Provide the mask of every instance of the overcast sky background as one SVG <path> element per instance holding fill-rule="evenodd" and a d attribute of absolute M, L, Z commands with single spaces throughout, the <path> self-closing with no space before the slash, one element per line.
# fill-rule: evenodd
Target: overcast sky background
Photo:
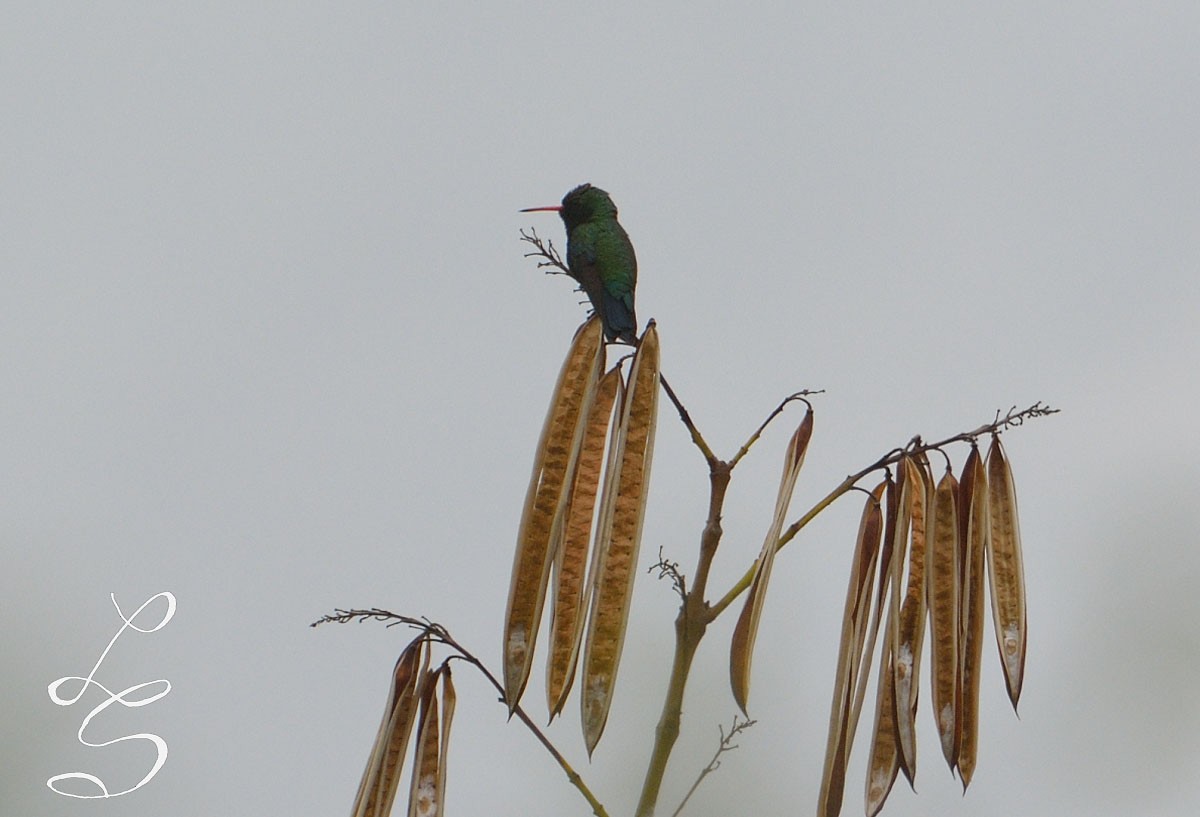
<path fill-rule="evenodd" d="M 640 257 L 639 318 L 659 321 L 665 371 L 712 446 L 729 457 L 782 396 L 802 388 L 825 388 L 791 519 L 852 472 L 918 433 L 933 439 L 976 427 L 1010 405 L 1046 401 L 1064 411 L 1005 435 L 1020 494 L 1029 598 L 1029 663 L 1019 721 L 1009 708 L 993 646 L 986 645 L 980 766 L 965 799 L 941 760 L 927 700 L 921 700 L 919 795 L 899 780 L 884 815 L 1190 815 L 1200 811 L 1199 405 L 1200 401 L 1200 7 L 1193 2 L 863 6 L 843 4 L 472 4 L 377 2 L 44 3 L 11 1 L 0 26 L 0 378 L 4 741 L 0 742 L 0 800 L 9 815 L 348 814 L 404 633 L 379 626 L 306 627 L 332 607 L 377 606 L 438 619 L 496 668 L 516 525 L 547 397 L 568 342 L 585 313 L 567 279 L 541 275 L 516 239 L 522 226 L 562 241 L 555 215 L 516 213 L 588 180 L 612 192 Z M 777 562 L 755 660 L 751 730 L 688 807 L 690 815 L 807 814 L 817 797 L 842 600 L 860 500 L 847 498 L 804 531 Z M 586 815 L 589 808 L 479 678 L 461 669 L 447 808 L 451 814 Z M 669 587 L 642 573 L 609 729 L 588 766 L 574 700 L 551 734 L 615 815 L 632 812 L 666 675 L 675 600 Z M 88 672 L 119 624 L 109 593 L 129 611 L 163 590 L 179 599 L 176 618 L 154 635 L 124 634 L 96 677 L 113 689 L 166 677 L 173 691 L 147 708 L 107 711 L 94 722 L 102 739 L 152 731 L 171 747 L 165 767 L 141 790 L 107 802 L 66 800 L 44 786 L 52 774 L 92 770 L 117 790 L 136 784 L 154 758 L 145 743 L 87 750 L 74 737 L 97 692 L 69 709 L 49 702 L 47 683 Z M 704 464 L 664 402 L 641 563 L 648 567 L 659 547 L 691 572 L 707 496 Z M 735 473 L 713 585 L 721 593 L 751 562 L 768 524 L 785 443 L 801 413 L 789 410 Z M 727 681 L 729 615 L 702 646 L 660 811 L 670 815 L 735 711 Z M 865 738 L 859 736 L 843 814 L 861 814 Z M 525 700 L 541 713 L 538 683 Z"/>

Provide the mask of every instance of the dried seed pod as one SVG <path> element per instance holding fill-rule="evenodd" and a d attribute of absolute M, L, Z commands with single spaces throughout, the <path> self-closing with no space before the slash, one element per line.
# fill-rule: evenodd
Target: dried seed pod
<path fill-rule="evenodd" d="M 595 504 L 603 462 L 605 443 L 621 376 L 618 368 L 614 367 L 600 381 L 590 408 L 578 459 L 564 529 L 563 542 L 555 559 L 550 634 L 551 642 L 547 668 L 547 698 L 551 719 L 560 712 L 570 690 L 575 671 L 585 616 L 587 600 L 585 577 Z"/>
<path fill-rule="evenodd" d="M 813 425 L 813 413 L 810 407 L 790 440 L 787 451 L 773 518 L 757 561 L 755 571 L 746 601 L 735 627 L 731 643 L 730 670 L 731 684 L 735 700 L 742 712 L 746 713 L 749 688 L 752 653 L 774 559 L 786 514 L 812 433 Z"/>
<path fill-rule="evenodd" d="M 871 594 L 879 555 L 883 521 L 881 502 L 886 483 L 881 483 L 867 499 L 861 516 L 845 603 L 825 759 L 817 811 L 818 817 L 835 817 L 839 814 L 844 794 L 845 772 L 852 746 L 859 711 L 855 695 L 862 660 L 868 661 L 863 672 L 869 671 L 871 647 L 863 651 L 871 605 Z"/>
<path fill-rule="evenodd" d="M 918 681 L 925 620 L 925 571 L 927 555 L 927 515 L 930 480 L 926 463 L 914 457 L 906 457 L 902 460 L 909 512 L 903 516 L 908 530 L 898 528 L 897 535 L 908 538 L 908 568 L 903 601 L 899 611 L 897 641 L 893 657 L 897 711 L 897 732 L 899 739 L 901 768 L 912 785 L 916 772 L 916 747 L 915 724 L 918 695 Z"/>
<path fill-rule="evenodd" d="M 891 790 L 900 767 L 901 738 L 896 716 L 897 712 L 894 659 L 900 643 L 899 615 L 901 603 L 901 592 L 906 556 L 910 508 L 909 492 L 910 487 L 905 468 L 900 467 L 895 482 L 889 482 L 887 490 L 887 512 L 879 588 L 879 611 L 882 616 L 886 600 L 885 637 L 882 644 L 876 699 L 876 714 L 866 784 L 866 810 L 869 817 L 878 813 Z"/>
<path fill-rule="evenodd" d="M 931 645 L 932 703 L 944 757 L 952 770 L 957 760 L 956 699 L 960 669 L 958 650 L 960 621 L 958 546 L 958 482 L 948 467 L 934 493 L 931 542 L 927 583 Z"/>
<path fill-rule="evenodd" d="M 878 681 L 876 715 L 872 746 L 868 762 L 866 785 L 865 809 L 867 817 L 873 817 L 880 811 L 895 782 L 899 769 L 899 737 L 896 723 L 895 676 L 889 640 L 884 640 L 883 650 Z"/>
<path fill-rule="evenodd" d="M 441 803 L 438 797 L 438 782 L 441 775 L 441 765 L 438 708 L 436 693 L 438 671 L 428 672 L 420 704 L 420 717 L 409 800 L 408 817 L 433 817 L 441 813 Z"/>
<path fill-rule="evenodd" d="M 960 506 L 965 518 L 960 521 L 960 544 L 962 579 L 961 584 L 960 679 L 959 709 L 956 715 L 958 734 L 958 749 L 957 766 L 965 790 L 972 778 L 977 758 L 979 714 L 979 688 L 984 609 L 984 563 L 989 544 L 989 516 L 988 489 L 985 471 L 977 447 L 973 446 L 963 469 L 963 479 L 960 485 Z"/>
<path fill-rule="evenodd" d="M 895 686 L 896 660 L 900 652 L 900 612 L 903 595 L 905 568 L 907 564 L 908 534 L 911 512 L 910 496 L 911 486 L 906 467 L 902 461 L 898 466 L 895 482 L 889 485 L 887 507 L 888 513 L 882 565 L 886 576 L 886 593 L 882 581 L 880 599 L 881 611 L 886 600 L 885 644 L 882 651 L 880 668 L 894 675 L 888 682 L 890 701 L 895 702 Z M 897 733 L 898 751 L 897 762 L 902 766 L 905 760 L 903 754 L 906 748 L 901 742 L 905 738 L 900 732 L 900 723 L 894 710 L 888 720 L 888 728 Z"/>
<path fill-rule="evenodd" d="M 441 815 L 445 813 L 445 799 L 449 741 L 450 731 L 456 706 L 457 697 L 455 688 L 453 684 L 449 664 L 444 664 L 441 668 L 442 687 L 441 692 L 442 709 L 441 728 L 440 763 L 438 769 L 436 792 L 437 814 Z"/>
<path fill-rule="evenodd" d="M 993 435 L 986 463 L 988 481 L 991 542 L 988 551 L 988 565 L 995 632 L 1009 697 L 1015 711 L 1020 696 L 1025 666 L 1026 646 L 1026 616 L 1025 589 L 1016 495 L 1011 470 L 998 435 Z"/>
<path fill-rule="evenodd" d="M 875 489 L 874 496 L 878 499 L 882 490 L 887 498 L 884 508 L 884 533 L 877 559 L 877 585 L 871 601 L 871 614 L 867 637 L 862 652 L 863 657 L 858 673 L 858 685 L 856 690 L 850 726 L 851 734 L 855 731 L 859 715 L 865 699 L 867 685 L 874 652 L 880 629 L 890 609 L 889 603 L 892 572 L 892 547 L 898 512 L 898 486 L 889 473 L 883 483 Z M 885 633 L 884 642 L 890 637 Z"/>
<path fill-rule="evenodd" d="M 519 529 L 504 630 L 503 653 L 505 695 L 510 711 L 515 708 L 529 676 L 551 563 L 562 535 L 562 523 L 571 485 L 571 476 L 581 441 L 585 417 L 603 364 L 602 326 L 598 319 L 592 318 L 578 330 L 562 367 L 543 428 Z"/>
<path fill-rule="evenodd" d="M 352 817 L 387 817 L 391 812 L 409 740 L 416 722 L 419 703 L 424 692 L 423 683 L 427 675 L 429 654 L 427 638 L 423 635 L 410 643 L 401 654 L 393 670 L 387 705 L 355 799 Z"/>
<path fill-rule="evenodd" d="M 885 524 L 880 563 L 881 569 L 878 579 L 879 588 L 878 595 L 881 600 L 885 598 L 885 588 L 889 585 L 894 573 L 892 568 L 893 562 L 893 553 L 895 549 L 896 530 L 898 525 L 901 502 L 902 472 L 897 475 L 899 479 L 893 479 L 889 472 L 886 485 Z"/>
<path fill-rule="evenodd" d="M 622 416 L 602 502 L 596 554 L 597 558 L 584 656 L 581 698 L 583 731 L 589 755 L 593 752 L 603 732 L 610 706 L 626 630 L 649 484 L 659 385 L 659 343 L 656 329 L 652 321 L 640 341 L 630 369 L 627 390 L 622 401 Z"/>

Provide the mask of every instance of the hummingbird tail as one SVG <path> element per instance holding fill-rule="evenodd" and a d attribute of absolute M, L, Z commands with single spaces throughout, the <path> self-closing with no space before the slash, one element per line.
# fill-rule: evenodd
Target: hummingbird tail
<path fill-rule="evenodd" d="M 606 334 L 610 340 L 621 339 L 636 343 L 637 329 L 637 322 L 632 308 L 627 305 L 624 300 L 617 298 L 605 293 L 604 298 L 604 314 Z"/>

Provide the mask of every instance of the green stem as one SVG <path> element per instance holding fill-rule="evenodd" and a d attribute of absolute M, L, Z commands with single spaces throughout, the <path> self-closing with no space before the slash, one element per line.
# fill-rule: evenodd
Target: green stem
<path fill-rule="evenodd" d="M 565 773 L 568 780 L 580 793 L 587 801 L 592 808 L 595 817 L 609 817 L 604 807 L 587 786 L 581 776 L 573 768 L 566 759 L 532 721 L 519 705 L 513 711 L 553 757 Z"/>
<path fill-rule="evenodd" d="M 512 711 L 551 755 L 565 773 L 568 780 L 587 801 L 592 808 L 595 817 L 608 817 L 607 812 L 579 774 L 519 705 L 512 707 Z M 460 657 L 477 668 L 500 694 L 501 702 L 505 697 L 505 690 L 501 683 L 481 661 L 452 638 L 444 628 L 440 628 L 439 636 L 444 643 L 458 651 Z"/>
<path fill-rule="evenodd" d="M 676 640 L 672 669 L 640 799 L 636 811 L 637 817 L 652 817 L 659 797 L 669 758 L 680 732 L 684 694 L 693 659 L 711 618 L 704 596 L 709 570 L 722 536 L 721 517 L 724 500 L 730 479 L 731 465 L 715 459 L 710 465 L 710 500 L 708 518 L 702 536 L 696 577 L 692 590 L 685 592 L 675 624 Z"/>
<path fill-rule="evenodd" d="M 670 755 L 680 732 L 683 699 L 691 664 L 704 633 L 704 624 L 697 630 L 689 620 L 686 602 L 676 620 L 676 644 L 671 675 L 660 719 L 655 731 L 655 742 L 647 769 L 646 777 L 636 812 L 637 817 L 652 817 L 660 792 Z"/>
<path fill-rule="evenodd" d="M 784 547 L 802 528 L 844 494 L 853 489 L 855 484 L 867 471 L 848 477 L 824 498 L 782 533 L 776 545 L 776 552 Z M 746 572 L 721 599 L 711 606 L 708 612 L 710 622 L 718 616 L 743 592 L 748 589 L 752 581 L 757 562 L 751 564 Z"/>

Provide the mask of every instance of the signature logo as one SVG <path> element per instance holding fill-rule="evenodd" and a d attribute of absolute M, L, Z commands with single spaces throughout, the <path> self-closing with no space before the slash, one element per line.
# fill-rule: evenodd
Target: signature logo
<path fill-rule="evenodd" d="M 134 685 L 115 693 L 95 679 L 98 670 L 116 641 L 129 628 L 141 633 L 153 633 L 163 628 L 175 616 L 176 600 L 172 593 L 163 592 L 149 598 L 131 616 L 125 616 L 113 593 L 110 598 L 123 624 L 110 641 L 87 677 L 67 676 L 52 682 L 47 689 L 50 699 L 57 705 L 70 706 L 78 702 L 92 685 L 108 697 L 92 709 L 83 720 L 77 733 L 79 742 L 87 747 L 100 748 L 127 741 L 149 741 L 156 748 L 156 761 L 140 782 L 128 789 L 111 793 L 104 782 L 94 775 L 83 772 L 71 772 L 53 776 L 46 781 L 48 787 L 60 795 L 83 799 L 95 799 L 115 797 L 130 793 L 148 783 L 162 767 L 166 760 L 168 752 L 166 742 L 157 735 L 144 733 L 125 736 L 102 742 L 90 742 L 85 736 L 92 719 L 116 702 L 125 707 L 136 708 L 150 704 L 170 693 L 171 685 L 167 679 L 161 679 Z M 144 610 L 160 598 L 166 601 L 166 612 L 157 624 L 146 628 L 134 623 Z M 59 787 L 60 782 L 70 780 L 86 781 L 95 785 L 98 793 L 90 794 L 74 793 Z M 80 682 L 78 693 L 72 697 L 64 697 L 59 693 L 63 686 L 72 682 Z"/>

